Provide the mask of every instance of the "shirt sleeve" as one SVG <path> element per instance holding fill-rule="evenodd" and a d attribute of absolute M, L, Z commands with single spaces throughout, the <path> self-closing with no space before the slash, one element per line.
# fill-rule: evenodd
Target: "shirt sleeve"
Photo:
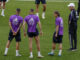
<path fill-rule="evenodd" d="M 36 18 L 37 23 L 38 22 L 40 21 L 40 20 L 38 16 Z"/>
<path fill-rule="evenodd" d="M 57 18 L 56 22 L 56 26 L 60 24 L 59 20 Z"/>

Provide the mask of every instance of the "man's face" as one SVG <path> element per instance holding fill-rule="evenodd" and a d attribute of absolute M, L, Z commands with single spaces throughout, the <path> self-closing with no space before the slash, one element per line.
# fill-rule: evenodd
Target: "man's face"
<path fill-rule="evenodd" d="M 57 15 L 58 14 L 54 13 L 54 16 L 57 17 Z"/>
<path fill-rule="evenodd" d="M 16 11 L 17 14 L 20 14 L 20 11 Z"/>
<path fill-rule="evenodd" d="M 70 5 L 69 9 L 72 10 L 75 8 L 71 6 Z"/>

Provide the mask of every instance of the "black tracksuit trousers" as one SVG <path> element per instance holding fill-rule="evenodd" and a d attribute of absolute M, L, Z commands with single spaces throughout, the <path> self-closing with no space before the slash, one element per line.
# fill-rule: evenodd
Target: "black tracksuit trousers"
<path fill-rule="evenodd" d="M 73 49 L 77 49 L 77 24 L 69 26 L 69 38 L 72 50 Z"/>

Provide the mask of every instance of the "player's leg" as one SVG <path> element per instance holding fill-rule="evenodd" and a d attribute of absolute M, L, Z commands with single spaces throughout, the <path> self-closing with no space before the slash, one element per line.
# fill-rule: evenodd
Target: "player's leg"
<path fill-rule="evenodd" d="M 73 33 L 74 37 L 74 47 L 73 51 L 76 51 L 77 49 L 77 25 L 74 31 L 74 35 Z"/>
<path fill-rule="evenodd" d="M 9 32 L 8 42 L 7 42 L 4 54 L 6 56 L 8 52 L 9 47 L 11 42 L 14 37 L 12 31 Z"/>
<path fill-rule="evenodd" d="M 74 47 L 72 51 L 76 51 L 77 49 L 77 34 L 75 34 L 74 37 Z"/>
<path fill-rule="evenodd" d="M 33 58 L 32 46 L 32 39 L 34 38 L 30 37 L 29 38 L 29 46 L 30 54 L 29 58 Z"/>
<path fill-rule="evenodd" d="M 45 57 L 41 55 L 40 50 L 40 43 L 39 36 L 35 36 L 36 43 L 38 52 L 38 57 L 40 58 Z"/>
<path fill-rule="evenodd" d="M 68 49 L 72 51 L 73 49 L 73 34 L 69 33 L 69 37 L 70 43 L 70 49 Z"/>
<path fill-rule="evenodd" d="M 59 52 L 58 56 L 61 56 L 62 54 L 62 43 L 60 43 L 59 46 Z"/>
<path fill-rule="evenodd" d="M 46 0 L 41 0 L 41 1 L 43 5 L 43 9 L 42 18 L 45 19 L 45 15 L 46 9 Z"/>
<path fill-rule="evenodd" d="M 77 49 L 77 31 L 74 36 L 74 49 Z"/>
<path fill-rule="evenodd" d="M 36 14 L 39 18 L 39 4 L 36 4 Z"/>
<path fill-rule="evenodd" d="M 21 41 L 21 37 L 20 30 L 15 37 L 16 41 L 16 56 L 21 56 L 19 52 L 19 44 Z"/>
<path fill-rule="evenodd" d="M 11 42 L 12 41 L 8 40 L 5 51 L 4 55 L 7 56 L 8 50 Z"/>
<path fill-rule="evenodd" d="M 48 52 L 48 55 L 53 56 L 54 55 L 55 47 L 56 49 L 57 38 L 55 37 L 55 33 L 54 31 L 53 38 L 52 50 L 49 54 Z"/>
<path fill-rule="evenodd" d="M 5 2 L 4 0 L 3 5 L 3 9 L 5 9 L 6 0 Z"/>
<path fill-rule="evenodd" d="M 33 58 L 32 46 L 32 45 L 33 33 L 29 32 L 27 32 L 27 33 L 29 40 L 29 48 L 30 54 L 29 58 Z"/>
<path fill-rule="evenodd" d="M 56 47 L 56 43 L 53 43 L 52 46 L 52 50 L 49 54 L 48 52 L 48 55 L 53 56 L 54 54 L 55 49 Z"/>
<path fill-rule="evenodd" d="M 3 1 L 3 6 L 1 15 L 4 16 L 6 15 L 4 13 L 5 9 L 6 0 Z"/>
<path fill-rule="evenodd" d="M 60 35 L 58 37 L 59 49 L 58 57 L 59 56 L 63 55 L 62 54 L 62 41 L 63 37 L 64 36 Z"/>
<path fill-rule="evenodd" d="M 16 42 L 16 56 L 21 56 L 19 53 L 19 42 Z"/>
<path fill-rule="evenodd" d="M 43 9 L 42 18 L 45 19 L 45 15 L 46 9 L 46 4 L 43 4 Z"/>
<path fill-rule="evenodd" d="M 36 14 L 39 18 L 39 8 L 40 0 L 35 0 L 36 8 Z"/>

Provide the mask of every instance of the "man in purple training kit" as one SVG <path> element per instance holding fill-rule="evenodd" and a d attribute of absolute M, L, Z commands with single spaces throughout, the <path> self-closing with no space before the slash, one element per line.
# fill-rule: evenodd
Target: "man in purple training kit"
<path fill-rule="evenodd" d="M 25 27 L 26 22 L 28 26 L 27 32 L 29 39 L 29 44 L 30 54 L 29 58 L 33 58 L 32 47 L 32 42 L 33 36 L 35 38 L 37 46 L 38 52 L 38 57 L 41 58 L 43 57 L 40 52 L 40 46 L 39 37 L 39 33 L 36 26 L 38 25 L 36 24 L 39 24 L 40 32 L 41 36 L 42 34 L 42 29 L 39 17 L 35 15 L 34 14 L 34 10 L 32 9 L 31 8 L 30 13 L 29 15 L 25 17 L 23 26 L 24 30 L 24 36 L 26 36 Z"/>
<path fill-rule="evenodd" d="M 57 10 L 56 12 L 55 10 L 54 15 L 56 18 L 55 25 L 56 23 L 56 32 L 54 34 L 53 39 L 53 43 L 52 48 L 53 48 L 51 52 L 49 53 L 48 54 L 48 55 L 53 56 L 54 55 L 54 51 L 56 47 L 56 43 L 60 44 L 59 45 L 59 52 L 58 56 L 61 56 L 62 50 L 62 44 L 63 32 L 63 20 L 60 16 L 60 14 Z"/>
<path fill-rule="evenodd" d="M 23 21 L 23 19 L 20 15 L 19 17 L 20 11 L 20 9 L 18 7 L 16 10 L 16 15 L 12 15 L 10 18 L 9 22 L 10 30 L 11 28 L 9 35 L 8 40 L 5 51 L 4 56 L 7 56 L 8 49 L 13 38 L 17 39 L 16 40 L 16 56 L 21 56 L 19 53 L 19 43 L 21 40 L 20 29 L 22 25 Z"/>

